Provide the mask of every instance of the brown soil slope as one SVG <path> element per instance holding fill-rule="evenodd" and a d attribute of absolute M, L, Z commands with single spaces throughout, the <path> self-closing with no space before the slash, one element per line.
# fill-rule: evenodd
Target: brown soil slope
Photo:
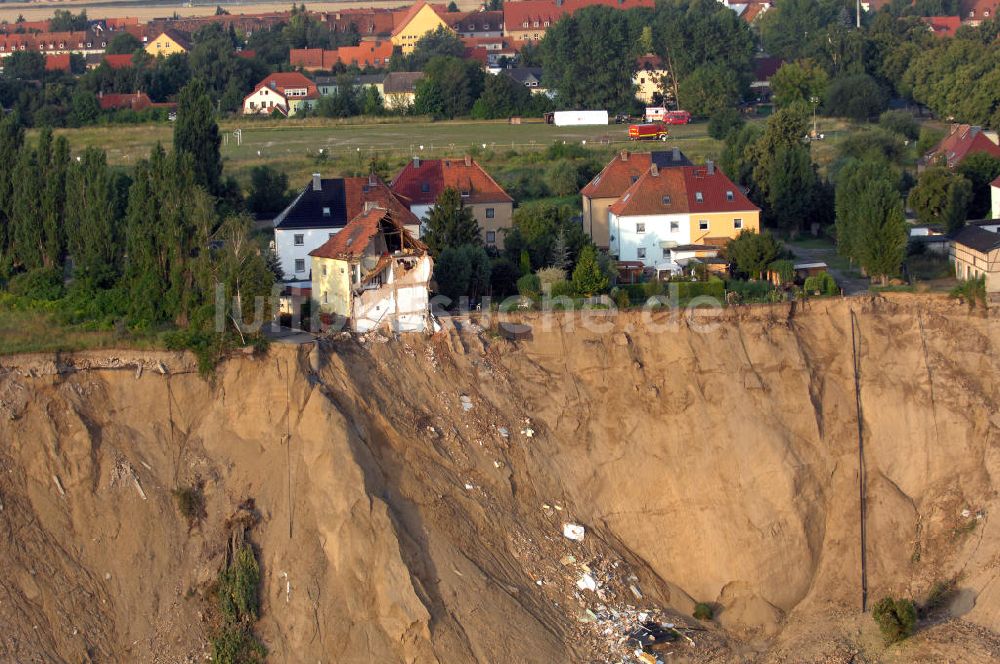
<path fill-rule="evenodd" d="M 265 357 L 230 359 L 208 383 L 185 356 L 122 353 L 0 360 L 0 662 L 201 662 L 208 649 L 211 586 L 227 546 L 227 519 L 243 499 L 253 498 L 262 520 L 251 534 L 262 564 L 263 617 L 256 627 L 274 662 L 539 662 L 622 661 L 624 627 L 642 610 L 689 628 L 664 661 L 763 662 L 996 661 L 1000 608 L 996 475 L 1000 470 L 1000 332 L 997 321 L 943 300 L 858 300 L 727 311 L 706 330 L 695 320 L 672 326 L 631 313 L 600 321 L 606 329 L 586 330 L 580 318 L 530 319 L 532 338 L 511 343 L 471 326 L 429 337 L 336 339 L 315 350 L 275 348 Z M 869 597 L 890 593 L 923 600 L 938 582 L 957 582 L 913 639 L 886 650 L 860 605 L 858 439 L 850 306 L 857 312 L 866 469 Z M 204 480 L 208 518 L 191 529 L 176 509 L 171 491 Z M 718 620 L 701 626 L 689 617 L 695 600 L 714 603 Z M 561 536 L 566 521 L 587 527 L 582 543 Z M 575 587 L 586 572 L 597 582 L 597 591 Z"/>

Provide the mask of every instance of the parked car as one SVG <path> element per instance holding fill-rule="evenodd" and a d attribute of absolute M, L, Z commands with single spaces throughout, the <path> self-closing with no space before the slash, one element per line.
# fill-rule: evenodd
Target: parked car
<path fill-rule="evenodd" d="M 691 122 L 691 114 L 684 110 L 678 110 L 674 111 L 669 111 L 664 115 L 663 120 L 665 123 L 673 125 L 684 125 Z"/>
<path fill-rule="evenodd" d="M 652 122 L 654 123 L 633 124 L 629 125 L 628 135 L 630 140 L 634 141 L 643 140 L 657 140 L 666 141 L 669 137 L 669 128 L 663 122 Z"/>

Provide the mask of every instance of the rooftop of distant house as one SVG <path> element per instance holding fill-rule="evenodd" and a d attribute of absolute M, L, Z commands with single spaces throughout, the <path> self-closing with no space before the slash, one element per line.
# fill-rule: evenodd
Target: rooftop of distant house
<path fill-rule="evenodd" d="M 459 191 L 464 201 L 471 203 L 488 203 L 509 202 L 513 200 L 493 178 L 470 156 L 457 159 L 428 159 L 414 158 L 402 169 L 391 184 L 392 190 L 406 197 L 415 204 L 422 205 L 433 204 L 441 193 L 448 187 Z"/>
<path fill-rule="evenodd" d="M 619 152 L 580 192 L 588 198 L 618 198 L 654 163 L 661 169 L 677 166 L 691 166 L 692 164 L 678 147 L 667 151 L 656 151 L 649 153 L 632 153 L 626 150 Z"/>

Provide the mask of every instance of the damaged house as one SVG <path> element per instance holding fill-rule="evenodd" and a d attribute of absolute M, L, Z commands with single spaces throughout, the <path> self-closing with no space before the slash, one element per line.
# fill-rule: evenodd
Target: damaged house
<path fill-rule="evenodd" d="M 309 254 L 312 260 L 312 298 L 321 315 L 346 319 L 354 332 L 365 332 L 385 325 L 396 332 L 427 330 L 430 323 L 428 286 L 432 272 L 433 262 L 425 245 L 414 237 L 390 210 L 368 203 L 364 212 L 353 219 L 339 232 Z"/>

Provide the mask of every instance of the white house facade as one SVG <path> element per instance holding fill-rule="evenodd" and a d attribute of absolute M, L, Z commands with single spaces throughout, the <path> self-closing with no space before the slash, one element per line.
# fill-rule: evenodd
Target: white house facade
<path fill-rule="evenodd" d="M 619 261 L 633 261 L 642 262 L 644 266 L 652 268 L 670 258 L 670 248 L 688 244 L 690 236 L 690 219 L 687 213 L 652 215 L 620 216 L 609 211 L 610 237 L 609 253 L 617 255 Z"/>

